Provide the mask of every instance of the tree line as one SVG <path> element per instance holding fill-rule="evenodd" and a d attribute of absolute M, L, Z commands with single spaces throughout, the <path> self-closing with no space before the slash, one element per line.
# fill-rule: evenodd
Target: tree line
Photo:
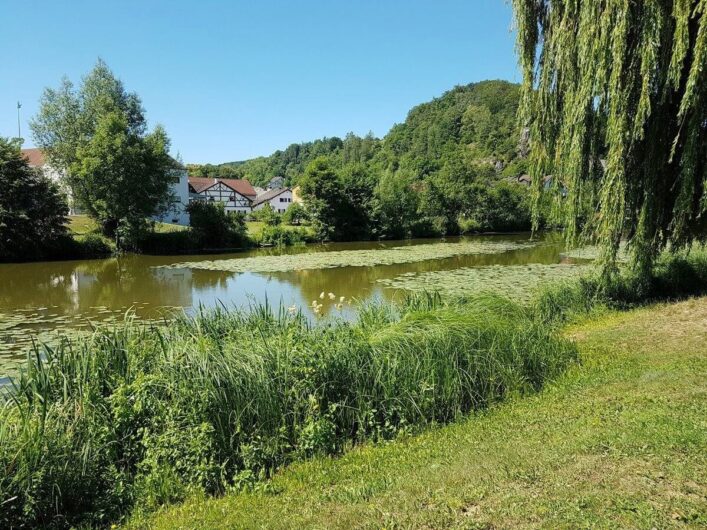
<path fill-rule="evenodd" d="M 378 140 L 371 132 L 362 138 L 350 133 L 343 139 L 335 137 L 292 145 L 267 157 L 218 165 L 188 165 L 192 175 L 226 178 L 246 178 L 256 185 L 264 185 L 274 176 L 284 176 L 288 185 L 300 185 L 319 238 L 337 240 L 420 237 L 479 231 L 503 231 L 526 230 L 530 228 L 530 206 L 526 190 L 517 184 L 516 179 L 526 170 L 525 147 L 517 128 L 517 114 L 521 87 L 505 81 L 484 81 L 454 88 L 435 100 L 413 108 L 404 122 L 394 126 L 384 138 Z"/>

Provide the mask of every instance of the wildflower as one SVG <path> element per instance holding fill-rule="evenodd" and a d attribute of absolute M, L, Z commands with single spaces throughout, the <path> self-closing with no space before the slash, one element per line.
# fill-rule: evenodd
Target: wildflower
<path fill-rule="evenodd" d="M 343 305 L 342 303 L 338 303 L 336 306 L 337 310 L 341 311 L 343 309 Z"/>
<path fill-rule="evenodd" d="M 342 304 L 344 303 L 345 299 L 344 295 L 343 297 L 342 295 L 339 300 L 339 303 Z"/>
<path fill-rule="evenodd" d="M 288 307 L 288 312 L 292 315 L 294 315 L 297 311 L 297 306 L 295 305 L 291 305 L 293 306 Z"/>
<path fill-rule="evenodd" d="M 329 299 L 331 300 L 335 300 L 336 297 L 335 297 L 334 293 L 330 292 L 328 295 Z"/>
<path fill-rule="evenodd" d="M 319 298 L 322 299 L 324 299 L 325 295 L 325 293 L 323 290 L 320 294 Z"/>

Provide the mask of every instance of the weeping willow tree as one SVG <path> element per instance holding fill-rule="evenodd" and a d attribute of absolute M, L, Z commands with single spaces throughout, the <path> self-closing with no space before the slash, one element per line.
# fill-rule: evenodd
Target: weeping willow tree
<path fill-rule="evenodd" d="M 647 278 L 659 253 L 666 248 L 676 251 L 707 239 L 707 0 L 513 0 L 523 81 L 521 119 L 530 136 L 530 170 L 535 192 L 534 222 L 537 227 L 544 194 L 553 196 L 552 218 L 565 226 L 567 239 L 573 244 L 592 242 L 602 245 L 605 275 L 612 272 L 621 240 L 626 238 L 636 271 Z"/>

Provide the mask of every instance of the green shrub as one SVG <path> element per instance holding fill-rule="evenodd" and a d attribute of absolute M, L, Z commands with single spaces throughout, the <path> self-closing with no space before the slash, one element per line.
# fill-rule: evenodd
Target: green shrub
<path fill-rule="evenodd" d="M 307 242 L 308 238 L 307 233 L 305 229 L 281 226 L 271 226 L 265 225 L 262 230 L 259 237 L 259 243 L 264 245 L 285 246 Z"/>
<path fill-rule="evenodd" d="M 247 231 L 244 214 L 226 212 L 223 204 L 218 202 L 192 201 L 187 208 L 190 215 L 190 224 L 200 246 L 204 248 L 222 248 L 246 246 L 247 240 Z"/>
<path fill-rule="evenodd" d="M 149 254 L 161 254 L 165 255 L 186 253 L 192 251 L 199 251 L 202 247 L 202 243 L 196 232 L 192 229 L 168 232 L 150 232 L 144 235 L 139 245 L 140 251 Z"/>
<path fill-rule="evenodd" d="M 474 205 L 469 215 L 458 219 L 460 233 L 497 231 L 501 232 L 530 230 L 531 226 L 529 195 L 529 191 L 522 186 L 514 183 L 500 182 L 490 187 L 478 185 L 474 187 Z"/>
<path fill-rule="evenodd" d="M 429 425 L 453 420 L 512 394 L 535 390 L 577 357 L 573 345 L 552 335 L 519 306 L 494 298 L 478 298 L 463 304 L 441 302 L 436 296 L 411 298 L 401 306 L 371 305 L 362 308 L 356 322 L 337 320 L 313 327 L 302 315 L 260 307 L 248 312 L 219 310 L 203 311 L 162 328 L 127 325 L 29 357 L 25 372 L 16 380 L 0 413 L 0 527 L 65 527 L 84 524 L 106 524 L 137 503 L 148 508 L 181 499 L 190 492 L 220 493 L 231 487 L 251 487 L 278 467 L 296 458 L 338 453 L 355 441 L 387 439 Z"/>
<path fill-rule="evenodd" d="M 113 253 L 114 249 L 112 243 L 103 236 L 97 233 L 88 233 L 86 234 L 75 238 L 75 242 L 79 247 L 79 252 L 81 257 L 88 258 L 107 256 Z"/>
<path fill-rule="evenodd" d="M 665 254 L 658 260 L 650 278 L 641 278 L 629 269 L 623 270 L 605 283 L 595 276 L 586 277 L 573 282 L 564 283 L 546 288 L 541 292 L 536 301 L 536 310 L 540 319 L 545 322 L 563 322 L 603 307 L 610 307 L 624 309 L 641 304 L 664 300 L 675 300 L 687 297 L 707 294 L 707 251 L 703 248 L 695 248 L 689 253 Z"/>
<path fill-rule="evenodd" d="M 283 216 L 275 211 L 269 203 L 266 203 L 263 207 L 258 210 L 253 211 L 250 215 L 250 218 L 255 221 L 263 222 L 267 226 L 276 226 L 280 225 L 283 219 Z"/>
<path fill-rule="evenodd" d="M 58 185 L 43 175 L 38 169 L 30 168 L 18 145 L 0 137 L 0 260 L 27 260 L 53 258 L 55 253 L 63 250 L 67 234 L 66 228 L 68 208 L 64 194 L 60 190 Z"/>
<path fill-rule="evenodd" d="M 292 202 L 286 210 L 282 215 L 282 219 L 284 223 L 291 225 L 299 225 L 305 222 L 309 221 L 309 215 L 306 209 L 301 204 L 297 202 Z"/>

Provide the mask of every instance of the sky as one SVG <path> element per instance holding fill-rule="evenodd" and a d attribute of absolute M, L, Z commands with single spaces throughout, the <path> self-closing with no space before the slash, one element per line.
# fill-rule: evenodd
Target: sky
<path fill-rule="evenodd" d="M 44 87 L 56 87 L 64 75 L 77 84 L 101 57 L 130 91 L 140 95 L 150 127 L 162 123 L 172 140 L 172 152 L 188 163 L 219 163 L 267 155 L 292 143 L 348 133 L 385 135 L 392 125 L 403 121 L 411 107 L 434 98 L 457 85 L 488 79 L 504 79 L 517 82 L 521 79 L 514 51 L 511 8 L 506 0 L 236 0 L 228 1 L 144 0 L 60 1 L 0 0 L 0 50 L 0 136 L 17 136 L 17 101 L 21 101 L 21 126 L 26 148 L 33 145 L 28 123 L 36 111 Z"/>

